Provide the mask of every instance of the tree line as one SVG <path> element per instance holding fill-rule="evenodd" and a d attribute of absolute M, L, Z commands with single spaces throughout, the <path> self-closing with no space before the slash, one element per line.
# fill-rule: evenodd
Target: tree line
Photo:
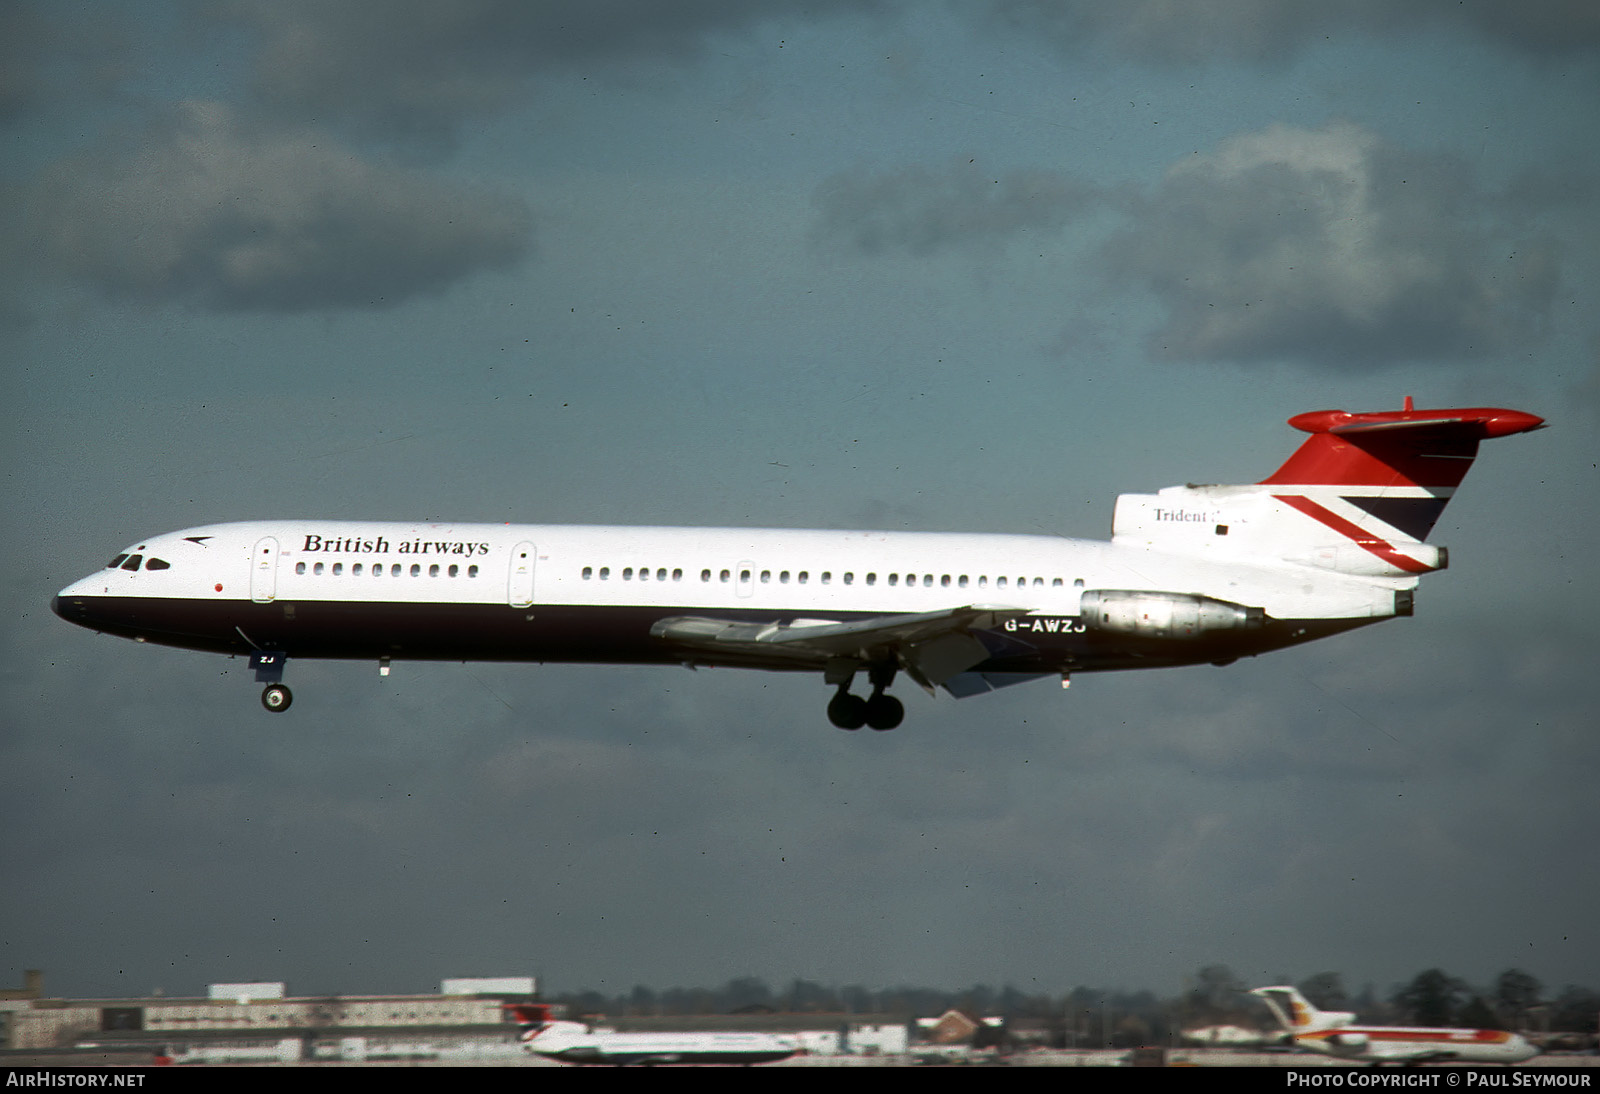
<path fill-rule="evenodd" d="M 838 987 L 798 978 L 776 989 L 757 977 L 737 977 L 718 987 L 652 989 L 642 984 L 621 995 L 582 990 L 548 996 L 547 1001 L 563 1005 L 574 1015 L 620 1017 L 706 1016 L 772 1013 L 834 1015 L 895 1021 L 934 1017 L 956 1008 L 974 1016 L 1003 1018 L 1008 1026 L 1025 1024 L 1056 1044 L 1117 1047 L 1174 1042 L 1183 1030 L 1219 1025 L 1270 1028 L 1270 1016 L 1245 983 L 1225 965 L 1211 965 L 1186 978 L 1183 992 L 1166 998 L 1147 991 L 1080 987 L 1062 995 L 1029 992 L 1010 986 L 977 985 L 958 990 L 917 987 L 870 988 L 858 985 Z M 1320 1009 L 1354 1012 L 1359 1023 L 1429 1026 L 1459 1026 L 1555 1033 L 1594 1034 L 1600 1019 L 1600 993 L 1572 984 L 1552 993 L 1533 975 L 1515 968 L 1504 971 L 1488 985 L 1474 985 L 1434 967 L 1383 995 L 1369 984 L 1352 994 L 1338 972 L 1320 972 L 1296 982 L 1284 976 L 1273 983 L 1293 983 Z"/>

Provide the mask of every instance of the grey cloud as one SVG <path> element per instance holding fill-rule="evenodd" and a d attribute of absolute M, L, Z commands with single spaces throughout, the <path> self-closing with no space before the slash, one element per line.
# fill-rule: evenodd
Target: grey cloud
<path fill-rule="evenodd" d="M 41 182 L 27 230 L 54 271 L 118 298 L 154 303 L 185 302 L 220 311 L 301 311 L 345 307 L 382 307 L 417 295 L 436 292 L 475 272 L 510 266 L 531 249 L 531 215 L 521 198 L 460 187 L 441 178 L 365 159 L 313 130 L 265 130 L 242 124 L 223 105 L 189 102 L 170 123 L 152 128 L 138 148 L 105 147 L 58 165 Z"/>
<path fill-rule="evenodd" d="M 1401 5 L 1384 0 L 1329 0 L 1316 4 L 1287 4 L 1274 0 L 1213 0 L 1207 3 L 1184 4 L 1161 0 L 1138 0 L 1110 5 L 1088 0 L 996 0 L 991 9 L 997 21 L 1070 50 L 1107 47 L 1127 56 L 1157 64 L 1185 64 L 1239 60 L 1263 62 L 1283 61 L 1318 39 L 1339 34 L 1382 36 L 1404 33 L 1437 33 L 1459 28 L 1533 55 L 1572 53 L 1600 48 L 1600 10 L 1587 0 L 1536 0 L 1511 6 L 1496 0 L 1415 0 Z"/>
<path fill-rule="evenodd" d="M 920 256 L 960 248 L 994 248 L 1023 233 L 1056 231 L 1098 198 L 1095 187 L 1061 172 L 1038 169 L 995 174 L 971 164 L 958 164 L 940 172 L 915 166 L 876 174 L 850 173 L 828 179 L 813 197 L 818 216 L 818 239 L 868 253 L 902 252 Z"/>
<path fill-rule="evenodd" d="M 383 136 L 425 141 L 448 140 L 460 120 L 506 107 L 526 92 L 531 79 L 557 66 L 659 57 L 674 60 L 696 57 L 706 37 L 792 14 L 808 17 L 879 6 L 870 0 L 790 0 L 756 5 L 730 0 L 688 0 L 667 5 L 653 0 L 497 0 L 444 4 L 421 0 L 397 3 L 247 0 L 220 8 L 225 17 L 242 19 L 260 38 L 256 84 L 262 99 L 298 117 L 337 118 Z"/>
<path fill-rule="evenodd" d="M 137 69 L 141 47 L 134 24 L 125 14 L 96 7 L 89 20 L 64 19 L 57 7 L 19 2 L 0 5 L 0 123 L 10 123 L 29 111 L 54 102 L 108 94 Z"/>
<path fill-rule="evenodd" d="M 1178 166 L 1137 205 L 1132 225 L 1113 236 L 1101 252 L 1108 273 L 1149 288 L 1168 308 L 1168 323 L 1155 340 L 1154 353 L 1169 359 L 1233 361 L 1301 360 L 1355 370 L 1377 368 L 1408 360 L 1483 357 L 1536 334 L 1559 277 L 1558 249 L 1549 239 L 1512 237 L 1496 216 L 1498 198 L 1477 187 L 1466 167 L 1445 157 L 1399 150 L 1358 126 L 1336 123 L 1315 131 L 1280 125 L 1232 138 L 1210 154 Z"/>

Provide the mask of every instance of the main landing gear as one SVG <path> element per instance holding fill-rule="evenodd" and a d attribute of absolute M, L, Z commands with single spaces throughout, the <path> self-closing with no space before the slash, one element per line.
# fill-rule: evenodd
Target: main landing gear
<path fill-rule="evenodd" d="M 865 725 L 876 731 L 886 731 L 896 728 L 903 721 L 904 711 L 902 703 L 884 691 L 892 683 L 896 670 L 893 664 L 883 665 L 873 664 L 868 671 L 873 690 L 866 699 L 848 691 L 854 676 L 854 667 L 850 669 L 848 674 L 836 679 L 831 671 L 826 678 L 828 683 L 838 683 L 838 691 L 828 705 L 827 711 L 830 722 L 838 728 L 854 731 Z"/>
<path fill-rule="evenodd" d="M 269 712 L 280 713 L 287 710 L 293 701 L 292 691 L 281 683 L 286 659 L 284 654 L 274 651 L 257 650 L 250 655 L 250 666 L 254 670 L 256 682 L 267 684 L 261 695 L 262 706 Z"/>

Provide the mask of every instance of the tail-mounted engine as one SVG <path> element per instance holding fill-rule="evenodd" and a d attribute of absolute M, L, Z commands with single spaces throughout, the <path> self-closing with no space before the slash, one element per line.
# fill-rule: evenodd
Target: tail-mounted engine
<path fill-rule="evenodd" d="M 1079 608 L 1082 621 L 1089 630 L 1147 637 L 1189 639 L 1216 632 L 1260 629 L 1267 619 L 1264 609 L 1193 594 L 1124 590 L 1087 590 L 1082 595 Z"/>

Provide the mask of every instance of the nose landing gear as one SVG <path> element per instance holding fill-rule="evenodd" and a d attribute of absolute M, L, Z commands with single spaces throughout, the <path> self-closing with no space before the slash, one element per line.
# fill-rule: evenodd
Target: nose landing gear
<path fill-rule="evenodd" d="M 292 691 L 281 683 L 286 661 L 286 655 L 275 651 L 255 650 L 250 657 L 250 666 L 254 670 L 256 682 L 267 684 L 261 695 L 262 706 L 269 712 L 280 713 L 287 710 L 293 701 Z"/>

